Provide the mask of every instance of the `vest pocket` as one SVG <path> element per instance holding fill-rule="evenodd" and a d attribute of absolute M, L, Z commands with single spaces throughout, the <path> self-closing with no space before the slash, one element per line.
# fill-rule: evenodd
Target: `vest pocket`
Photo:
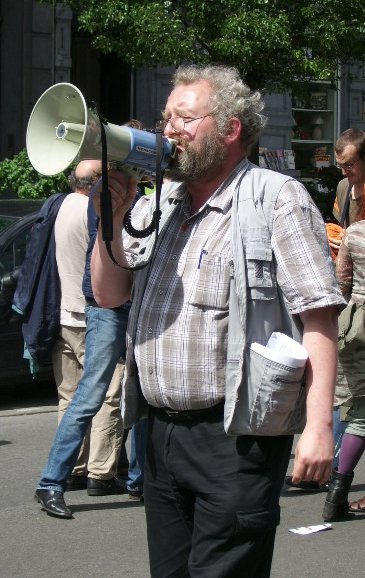
<path fill-rule="evenodd" d="M 246 247 L 247 281 L 248 295 L 248 299 L 273 299 L 276 294 L 276 281 L 272 250 L 270 244 L 266 243 L 262 240 L 248 241 Z"/>
<path fill-rule="evenodd" d="M 249 361 L 246 357 L 247 366 L 249 409 L 249 424 L 253 434 L 264 435 L 281 435 L 291 433 L 302 428 L 304 424 L 305 413 L 303 410 L 305 406 L 305 392 L 304 377 L 305 367 L 293 368 L 268 359 L 249 349 Z"/>

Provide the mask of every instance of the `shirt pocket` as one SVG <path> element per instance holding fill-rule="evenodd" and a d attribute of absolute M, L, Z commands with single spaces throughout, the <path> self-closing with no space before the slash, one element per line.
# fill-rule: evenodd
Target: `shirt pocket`
<path fill-rule="evenodd" d="M 269 241 L 261 240 L 252 240 L 247 242 L 246 249 L 247 279 L 247 298 L 252 300 L 257 299 L 267 300 L 272 299 L 276 296 L 276 284 L 275 267 L 272 249 Z"/>
<path fill-rule="evenodd" d="M 228 310 L 230 279 L 230 264 L 220 255 L 211 255 L 203 251 L 201 255 L 189 301 L 191 305 L 198 307 L 214 309 Z"/>

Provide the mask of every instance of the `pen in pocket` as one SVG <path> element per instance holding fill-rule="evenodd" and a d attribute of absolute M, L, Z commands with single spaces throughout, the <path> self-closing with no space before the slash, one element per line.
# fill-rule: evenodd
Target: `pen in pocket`
<path fill-rule="evenodd" d="M 203 255 L 207 255 L 209 253 L 205 250 L 202 250 L 200 254 L 198 266 L 198 271 L 200 268 L 201 264 L 203 256 Z"/>

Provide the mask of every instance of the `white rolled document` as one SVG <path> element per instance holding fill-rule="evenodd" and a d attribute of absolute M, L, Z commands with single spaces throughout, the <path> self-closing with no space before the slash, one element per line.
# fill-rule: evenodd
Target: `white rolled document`
<path fill-rule="evenodd" d="M 295 368 L 304 367 L 308 358 L 308 354 L 304 347 L 293 339 L 282 333 L 278 332 L 273 332 L 268 341 L 266 346 L 256 343 L 251 343 L 251 349 L 266 358 L 290 367 Z"/>

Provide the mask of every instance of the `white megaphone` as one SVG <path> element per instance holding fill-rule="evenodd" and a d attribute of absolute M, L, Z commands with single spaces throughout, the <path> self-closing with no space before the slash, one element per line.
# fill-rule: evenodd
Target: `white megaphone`
<path fill-rule="evenodd" d="M 52 86 L 41 95 L 34 107 L 28 123 L 26 139 L 26 145 L 28 156 L 32 165 L 39 173 L 50 176 L 62 172 L 73 162 L 88 159 L 102 159 L 102 149 L 101 121 L 95 109 L 87 105 L 84 97 L 77 87 L 68 83 L 60 83 Z M 107 146 L 107 159 L 117 163 L 119 168 L 130 174 L 135 173 L 138 178 L 145 174 L 153 174 L 156 170 L 156 137 L 155 133 L 107 123 L 103 123 Z M 162 170 L 167 169 L 175 153 L 176 142 L 162 136 L 162 149 L 159 161 Z"/>

